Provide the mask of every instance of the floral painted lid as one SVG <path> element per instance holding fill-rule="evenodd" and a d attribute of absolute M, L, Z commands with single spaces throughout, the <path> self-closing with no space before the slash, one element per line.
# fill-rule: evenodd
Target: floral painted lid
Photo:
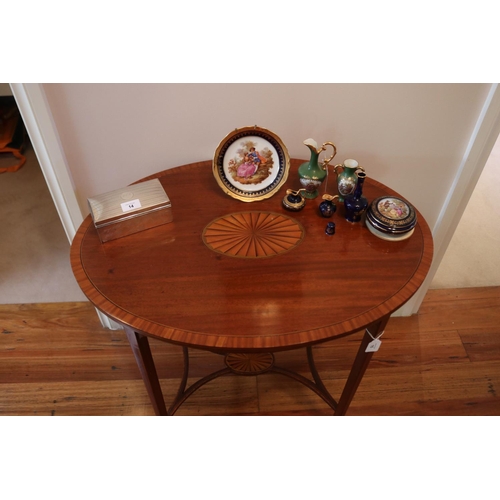
<path fill-rule="evenodd" d="M 367 212 L 367 217 L 374 227 L 381 231 L 389 233 L 403 233 L 411 230 L 415 227 L 417 220 L 417 216 L 414 208 L 411 204 L 400 198 L 392 196 L 385 196 L 373 200 Z"/>

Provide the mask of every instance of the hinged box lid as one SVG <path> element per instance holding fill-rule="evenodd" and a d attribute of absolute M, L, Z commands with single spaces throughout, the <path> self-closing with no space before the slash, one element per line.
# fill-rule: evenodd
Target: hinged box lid
<path fill-rule="evenodd" d="M 102 194 L 88 199 L 88 203 L 95 226 L 98 227 L 139 216 L 157 210 L 171 207 L 171 202 L 158 179 L 153 179 Z"/>

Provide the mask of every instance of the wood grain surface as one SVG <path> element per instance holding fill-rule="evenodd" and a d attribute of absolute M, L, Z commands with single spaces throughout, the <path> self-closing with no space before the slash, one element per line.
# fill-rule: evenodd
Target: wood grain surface
<path fill-rule="evenodd" d="M 168 170 L 142 180 L 158 177 L 171 201 L 174 222 L 116 240 L 101 244 L 89 216 L 77 232 L 71 251 L 71 260 L 74 273 L 83 291 L 96 307 L 115 320 L 154 337 L 184 345 L 228 352 L 253 350 L 274 351 L 320 342 L 354 332 L 398 309 L 415 293 L 424 280 L 432 259 L 432 238 L 428 227 L 421 215 L 413 237 L 401 242 L 387 242 L 374 237 L 363 224 L 352 224 L 345 221 L 342 204 L 333 218 L 338 227 L 334 236 L 325 235 L 326 220 L 318 215 L 320 199 L 310 200 L 302 211 L 292 215 L 282 207 L 281 202 L 287 188 L 298 189 L 297 169 L 302 160 L 292 160 L 289 179 L 281 191 L 268 200 L 245 204 L 225 195 L 214 180 L 210 161 L 196 163 Z M 215 219 L 243 210 L 266 211 L 291 216 L 305 229 L 304 240 L 289 252 L 265 259 L 237 259 L 209 250 L 202 238 L 203 229 Z M 368 177 L 364 184 L 366 197 L 370 199 L 395 192 Z"/>
<path fill-rule="evenodd" d="M 374 355 L 348 411 L 349 415 L 500 415 L 500 287 L 472 289 L 429 290 L 418 314 L 407 318 L 392 318 L 382 338 L 382 346 Z M 154 411 L 124 332 L 102 329 L 92 304 L 82 303 L 0 305 L 0 415 L 153 415 Z M 277 374 L 264 374 L 253 377 L 232 375 L 219 378 L 203 387 L 183 404 L 177 415 L 332 415 L 332 410 L 315 394 L 299 383 Z M 359 344 L 360 333 L 313 347 L 317 366 L 327 388 L 336 396 L 343 386 Z M 175 395 L 182 373 L 181 347 L 151 339 L 160 382 L 167 400 Z M 192 350 L 191 369 L 192 381 L 224 366 L 224 357 L 207 351 Z M 308 375 L 306 355 L 302 349 L 275 353 L 276 361 L 286 368 Z"/>

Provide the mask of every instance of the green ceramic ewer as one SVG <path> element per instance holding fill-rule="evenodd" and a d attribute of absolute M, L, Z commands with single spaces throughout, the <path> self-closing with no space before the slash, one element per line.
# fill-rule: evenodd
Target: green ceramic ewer
<path fill-rule="evenodd" d="M 303 142 L 310 149 L 310 161 L 300 165 L 298 172 L 300 183 L 305 190 L 302 195 L 306 198 L 311 199 L 318 197 L 318 190 L 327 175 L 327 167 L 329 163 L 336 155 L 336 146 L 331 142 L 325 142 L 319 149 L 315 140 L 311 139 L 308 139 Z M 326 150 L 327 146 L 330 146 L 334 149 L 331 158 L 323 159 L 321 165 L 319 165 L 318 160 L 319 156 L 322 151 Z"/>

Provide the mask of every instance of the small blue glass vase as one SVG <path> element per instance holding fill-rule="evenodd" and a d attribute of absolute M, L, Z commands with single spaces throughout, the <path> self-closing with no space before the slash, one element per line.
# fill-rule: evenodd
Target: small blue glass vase
<path fill-rule="evenodd" d="M 362 216 L 368 207 L 368 201 L 363 195 L 363 184 L 367 174 L 363 172 L 358 172 L 357 177 L 357 184 L 353 194 L 349 195 L 344 198 L 345 216 L 346 220 L 350 222 L 359 222 Z"/>

